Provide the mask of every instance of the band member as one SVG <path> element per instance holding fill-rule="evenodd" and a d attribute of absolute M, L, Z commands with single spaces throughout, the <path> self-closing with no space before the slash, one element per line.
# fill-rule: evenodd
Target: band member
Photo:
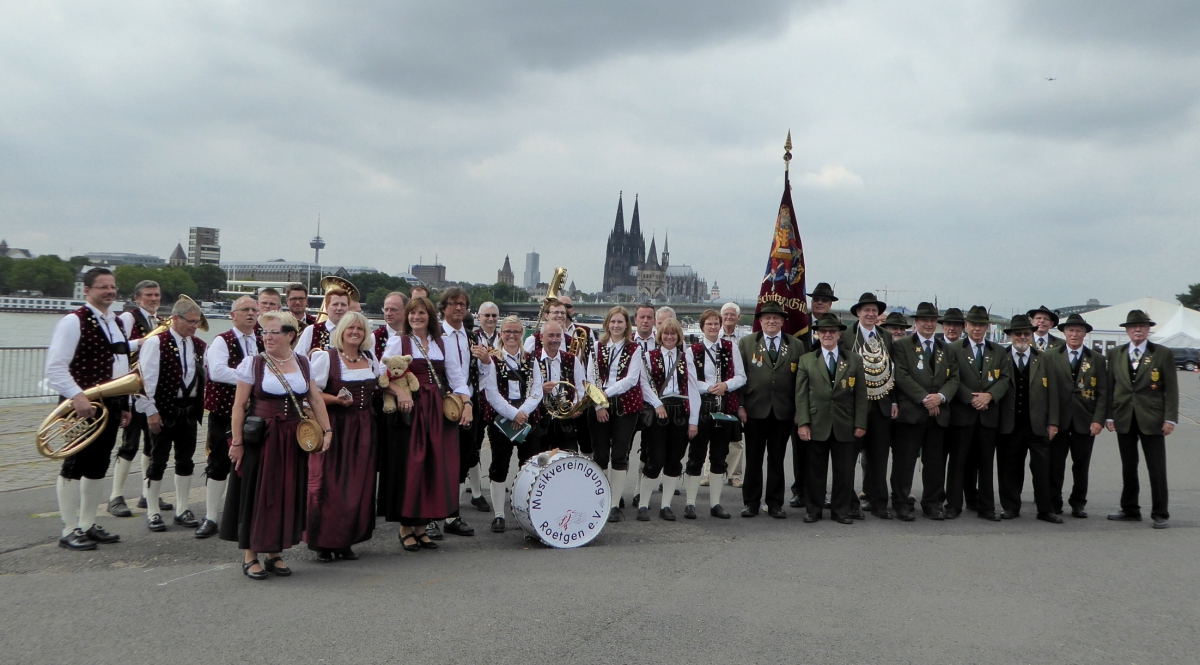
<path fill-rule="evenodd" d="M 995 493 L 994 489 L 996 438 L 1000 422 L 1001 401 L 1010 389 L 1011 383 L 1003 347 L 985 339 L 990 327 L 990 317 L 986 307 L 973 306 L 964 319 L 967 338 L 947 346 L 959 371 L 959 387 L 949 406 L 951 412 L 950 429 L 946 436 L 946 506 L 944 510 L 946 519 L 954 519 L 962 513 L 965 499 L 967 510 L 975 510 L 980 518 L 997 521 L 1001 519 L 995 511 Z"/>
<path fill-rule="evenodd" d="M 1179 417 L 1179 392 L 1172 350 L 1148 341 L 1150 329 L 1156 324 L 1142 310 L 1131 310 L 1123 324 L 1130 341 L 1109 351 L 1107 359 L 1109 390 L 1106 428 L 1117 434 L 1122 464 L 1123 486 L 1120 511 L 1109 515 L 1108 519 L 1118 521 L 1141 521 L 1141 509 L 1138 503 L 1139 489 L 1137 444 L 1140 438 L 1151 486 L 1153 528 L 1162 529 L 1169 527 L 1168 494 L 1165 438 L 1173 432 Z"/>
<path fill-rule="evenodd" d="M 810 301 L 810 321 L 816 321 L 832 311 L 832 303 L 838 301 L 830 284 L 822 282 L 815 287 L 814 291 L 808 294 Z M 808 344 L 809 348 L 814 351 L 822 346 L 821 344 L 818 331 L 813 327 L 809 330 Z M 853 313 L 857 306 L 851 308 Z"/>
<path fill-rule="evenodd" d="M 637 306 L 634 316 L 635 327 L 632 336 L 632 342 L 642 347 L 643 357 L 651 351 L 657 348 L 655 327 L 656 319 L 656 311 L 651 303 L 642 303 Z"/>
<path fill-rule="evenodd" d="M 145 416 L 130 408 L 129 425 L 122 429 L 122 444 L 118 448 L 113 477 L 113 485 L 107 510 L 111 514 L 118 517 L 131 517 L 132 513 L 125 502 L 124 489 L 134 458 L 141 448 L 141 469 L 144 479 L 149 466 L 150 438 Z M 137 308 L 119 315 L 125 330 L 129 331 L 130 353 L 137 351 L 141 340 L 159 325 L 157 311 L 161 303 L 161 289 L 157 282 L 144 279 L 134 287 L 134 298 Z M 138 507 L 146 508 L 144 492 L 139 498 Z M 160 505 L 160 510 L 171 510 L 173 505 Z"/>
<path fill-rule="evenodd" d="M 402 293 L 397 291 L 389 293 L 385 298 L 383 304 L 384 324 L 372 331 L 374 357 L 377 359 L 381 358 L 387 343 L 393 337 L 400 333 L 407 297 Z"/>
<path fill-rule="evenodd" d="M 951 344 L 956 343 L 962 339 L 965 321 L 962 311 L 958 308 L 948 308 L 945 312 L 943 316 L 937 320 L 943 327 L 942 338 L 946 343 Z"/>
<path fill-rule="evenodd" d="M 645 454 L 644 476 L 640 483 L 639 502 L 637 520 L 648 521 L 651 494 L 659 483 L 659 475 L 663 476 L 659 515 L 662 520 L 676 521 L 670 505 L 678 479 L 682 472 L 682 459 L 688 447 L 688 441 L 697 436 L 700 410 L 700 389 L 693 368 L 696 362 L 691 347 L 682 346 L 683 332 L 677 320 L 670 317 L 657 325 L 657 348 L 649 352 L 647 362 L 648 374 L 643 396 L 655 409 L 655 419 L 642 435 L 642 444 Z M 732 346 L 725 346 L 726 356 L 732 358 Z M 713 502 L 714 510 L 720 505 L 717 497 Z M 694 518 L 694 503 L 689 505 Z M 716 492 L 719 498 L 719 483 Z"/>
<path fill-rule="evenodd" d="M 873 515 L 882 519 L 892 519 L 892 513 L 888 508 L 888 494 L 887 473 L 889 452 L 892 448 L 894 439 L 892 435 L 893 424 L 899 416 L 898 392 L 895 388 L 895 364 L 892 357 L 893 336 L 879 329 L 878 324 L 888 305 L 869 292 L 861 295 L 857 303 L 850 308 L 851 314 L 858 318 L 858 322 L 853 328 L 842 332 L 839 343 L 842 349 L 858 357 L 867 375 L 867 395 L 870 403 L 866 436 L 856 440 L 862 454 L 863 490 L 865 501 Z M 847 514 L 852 518 L 863 519 L 863 506 L 854 503 Z"/>
<path fill-rule="evenodd" d="M 249 296 L 243 296 L 234 302 L 231 311 L 232 329 L 216 336 L 205 353 L 205 372 L 206 376 L 204 406 L 209 413 L 206 446 L 207 450 L 205 518 L 195 532 L 196 538 L 207 538 L 217 534 L 223 495 L 232 463 L 228 454 L 233 402 L 237 384 L 236 370 L 247 357 L 252 357 L 263 351 L 262 337 L 255 331 L 259 311 L 257 302 Z"/>
<path fill-rule="evenodd" d="M 729 484 L 736 489 L 743 486 L 743 472 L 745 460 L 741 421 L 729 423 L 731 427 L 729 450 L 726 463 L 726 472 Z M 719 339 L 723 341 L 729 341 L 736 350 L 738 341 L 746 332 L 737 330 L 741 315 L 740 307 L 736 303 L 726 302 L 720 309 L 722 325 Z M 706 464 L 705 472 L 702 481 L 702 485 L 707 482 L 709 471 Z"/>
<path fill-rule="evenodd" d="M 807 474 L 806 466 L 808 457 L 806 444 L 799 436 L 794 427 L 790 434 L 792 449 L 793 483 L 791 487 L 792 496 L 789 502 L 790 507 L 803 507 L 807 501 L 804 485 Z M 812 293 L 808 294 L 811 300 L 810 311 L 810 321 L 815 321 L 831 311 L 832 303 L 838 300 L 834 295 L 832 287 L 827 283 L 823 282 L 818 284 Z M 805 352 L 810 352 L 820 347 L 820 342 L 816 328 L 810 326 L 808 332 L 798 336 L 805 346 Z"/>
<path fill-rule="evenodd" d="M 746 373 L 742 356 L 732 342 L 719 339 L 722 324 L 720 315 L 712 309 L 700 313 L 700 326 L 705 338 L 689 347 L 700 402 L 697 421 L 698 431 L 689 444 L 685 483 L 686 502 L 683 515 L 688 519 L 696 519 L 695 505 L 701 483 L 702 466 L 707 458 L 710 469 L 709 481 L 710 515 L 722 519 L 729 519 L 730 515 L 721 505 L 721 497 L 729 456 L 729 440 L 733 424 L 728 418 L 738 415 L 739 399 L 737 392 L 746 384 Z"/>
<path fill-rule="evenodd" d="M 313 351 L 325 349 L 329 346 L 331 334 L 344 315 L 349 311 L 350 303 L 349 293 L 343 289 L 336 287 L 327 291 L 325 295 L 325 308 L 328 319 L 321 324 L 314 323 L 304 328 L 299 337 L 296 348 L 304 355 L 311 356 Z"/>
<path fill-rule="evenodd" d="M 655 325 L 656 327 L 668 318 L 677 318 L 674 309 L 669 306 L 660 306 L 655 313 Z"/>
<path fill-rule="evenodd" d="M 643 361 L 640 347 L 631 342 L 631 327 L 628 312 L 620 305 L 610 309 L 604 320 L 601 338 L 594 346 L 587 373 L 609 398 L 610 408 L 596 407 L 589 417 L 589 425 L 595 462 L 605 471 L 614 495 L 618 500 L 622 497 L 628 468 L 628 458 L 639 415 L 643 404 L 641 381 Z M 624 519 L 618 502 L 614 501 L 608 518 L 609 522 L 618 522 Z"/>
<path fill-rule="evenodd" d="M 111 270 L 95 267 L 85 273 L 83 280 L 86 305 L 63 317 L 56 325 L 46 355 L 45 371 L 48 385 L 65 400 L 72 400 L 76 416 L 90 419 L 97 411 L 83 391 L 129 373 L 129 342 L 121 321 L 109 310 L 117 295 L 116 282 Z M 58 505 L 63 524 L 59 547 L 76 550 L 94 550 L 97 543 L 114 543 L 121 539 L 94 522 L 102 493 L 102 481 L 107 470 L 119 427 L 128 425 L 127 397 L 115 397 L 102 400 L 109 416 L 105 428 L 90 445 L 64 460 L 57 482 Z"/>
<path fill-rule="evenodd" d="M 890 333 L 893 340 L 901 339 L 907 336 L 907 332 L 912 326 L 908 322 L 905 316 L 898 312 L 890 312 L 881 326 Z"/>
<path fill-rule="evenodd" d="M 263 329 L 264 353 L 245 358 L 237 370 L 238 383 L 233 402 L 229 455 L 236 471 L 231 475 L 219 532 L 220 540 L 236 542 L 243 551 L 243 574 L 253 580 L 266 579 L 270 573 L 284 578 L 293 572 L 282 560 L 282 551 L 299 543 L 306 523 L 308 455 L 297 444 L 296 431 L 302 416 L 298 402 L 307 398 L 323 434 L 322 453 L 331 445 L 332 433 L 323 400 L 315 399 L 321 390 L 312 382 L 308 357 L 293 351 L 297 323 L 289 312 L 260 313 L 259 322 Z M 245 441 L 244 435 L 247 416 L 256 416 L 264 422 L 260 441 Z M 266 553 L 266 563 L 259 562 L 258 553 Z"/>
<path fill-rule="evenodd" d="M 308 313 L 307 309 L 308 305 L 308 292 L 304 285 L 297 283 L 293 283 L 288 285 L 286 293 L 286 302 L 288 310 L 294 317 L 300 330 L 302 331 L 316 323 L 316 317 Z M 327 310 L 327 315 L 331 315 Z"/>
<path fill-rule="evenodd" d="M 455 361 L 462 366 L 467 378 L 466 387 L 473 413 L 482 413 L 481 380 L 478 357 L 472 353 L 473 344 L 471 331 L 464 326 L 464 319 L 469 311 L 470 304 L 469 295 L 464 288 L 454 286 L 442 292 L 438 305 L 442 318 L 442 340 L 447 354 L 455 357 Z M 467 425 L 458 429 L 459 445 L 459 490 L 461 495 L 465 487 L 465 482 L 472 470 L 480 466 L 480 449 L 477 445 L 476 426 Z M 460 536 L 474 536 L 474 529 L 461 518 L 459 510 L 455 510 L 446 518 L 445 531 Z M 426 528 L 431 538 L 438 539 L 441 533 L 436 524 L 431 524 Z M 484 427 L 484 423 L 477 423 L 478 427 Z M 480 477 L 477 469 L 474 477 Z"/>
<path fill-rule="evenodd" d="M 588 367 L 592 359 L 592 354 L 595 347 L 596 339 L 595 333 L 588 326 L 574 323 L 574 308 L 572 299 L 568 296 L 559 296 L 559 301 L 564 305 L 566 320 L 564 331 L 564 343 L 566 350 L 575 355 L 584 367 Z M 592 438 L 590 432 L 592 416 L 577 419 L 575 426 L 580 452 L 586 455 L 593 455 Z"/>
<path fill-rule="evenodd" d="M 1058 431 L 1060 404 L 1058 397 L 1058 384 L 1048 356 L 1030 345 L 1035 328 L 1027 316 L 1015 315 L 1004 332 L 1013 340 L 1005 359 L 1012 387 L 1001 402 L 1001 422 L 997 450 L 999 459 L 1000 493 L 1003 519 L 1014 519 L 1020 516 L 1025 460 L 1028 455 L 1038 520 L 1061 524 L 1063 519 L 1054 513 L 1050 487 L 1050 445 Z"/>
<path fill-rule="evenodd" d="M 743 487 L 743 504 L 742 517 L 754 517 L 759 513 L 761 502 L 765 501 L 769 515 L 774 518 L 787 518 L 783 509 L 785 482 L 783 464 L 788 438 L 794 429 L 795 407 L 795 375 L 799 360 L 806 348 L 803 341 L 782 332 L 785 313 L 782 307 L 772 301 L 761 305 L 757 315 L 761 328 L 759 332 L 742 338 L 737 345 L 746 374 L 746 382 L 738 415 L 745 426 L 747 469 Z M 764 493 L 763 470 L 764 455 L 767 463 L 766 485 Z"/>
<path fill-rule="evenodd" d="M 1059 324 L 1059 315 L 1042 304 L 1038 309 L 1029 310 L 1026 315 L 1035 327 L 1032 346 L 1040 351 L 1046 351 L 1053 347 L 1064 345 L 1063 340 L 1050 334 L 1050 330 Z"/>
<path fill-rule="evenodd" d="M 1109 380 L 1106 359 L 1103 355 L 1084 346 L 1085 337 L 1093 328 L 1078 314 L 1072 314 L 1057 328 L 1064 334 L 1065 344 L 1051 351 L 1049 355 L 1056 360 L 1059 380 L 1060 418 L 1060 431 L 1050 445 L 1051 458 L 1050 477 L 1053 506 L 1056 514 L 1063 514 L 1063 488 L 1068 452 L 1072 460 L 1073 487 L 1068 501 L 1073 518 L 1084 518 L 1088 516 L 1086 510 L 1090 460 L 1095 436 L 1099 434 L 1107 417 Z"/>
<path fill-rule="evenodd" d="M 263 289 L 257 294 L 257 298 L 259 313 L 275 312 L 282 311 L 282 307 L 280 294 L 276 289 L 268 287 Z"/>
<path fill-rule="evenodd" d="M 537 437 L 526 435 L 522 443 L 515 443 L 500 425 L 516 431 L 528 425 L 532 428 L 537 425 L 538 408 L 542 400 L 544 379 L 536 357 L 525 353 L 521 347 L 524 328 L 517 316 L 509 316 L 501 323 L 502 352 L 491 370 L 485 370 L 483 380 L 487 401 L 493 414 L 492 422 L 488 426 L 488 434 L 492 455 L 489 471 L 492 499 L 495 515 L 490 529 L 497 533 L 505 531 L 504 500 L 514 448 L 518 455 L 517 464 L 540 451 L 532 449 L 537 443 Z"/>
<path fill-rule="evenodd" d="M 412 551 L 438 548 L 426 532 L 429 523 L 458 513 L 460 492 L 458 481 L 460 473 L 458 428 L 470 425 L 473 420 L 470 389 L 467 385 L 467 367 L 442 339 L 442 328 L 437 322 L 437 311 L 429 298 L 415 297 L 410 299 L 406 307 L 404 334 L 393 338 L 385 351 L 384 359 L 394 355 L 407 355 L 413 358 L 410 369 L 422 386 L 412 395 L 396 394 L 400 413 L 411 414 L 411 421 L 399 428 L 387 443 L 386 466 L 380 469 L 378 511 L 388 522 L 400 522 L 400 536 L 404 549 Z M 444 395 L 455 394 L 463 401 L 462 413 L 458 421 L 449 421 L 444 414 Z"/>
<path fill-rule="evenodd" d="M 938 311 L 931 303 L 921 302 L 914 315 L 916 331 L 911 337 L 894 342 L 892 350 L 896 376 L 898 418 L 896 423 L 891 482 L 893 508 L 898 518 L 904 521 L 914 521 L 914 499 L 910 498 L 918 454 L 922 463 L 922 508 L 925 515 L 932 520 L 944 520 L 945 474 L 943 451 L 945 430 L 950 424 L 949 398 L 957 393 L 959 386 L 958 369 L 944 342 L 933 337 L 937 326 Z"/>
<path fill-rule="evenodd" d="M 476 333 L 476 343 L 491 348 L 500 348 L 501 344 L 499 328 L 499 309 L 495 303 L 489 301 L 481 304 L 478 310 L 479 327 Z M 532 349 L 526 349 L 527 352 L 532 352 Z M 565 307 L 563 317 L 565 322 Z"/>
<path fill-rule="evenodd" d="M 867 399 L 866 378 L 861 357 L 839 348 L 839 337 L 846 327 L 835 314 L 827 313 L 815 323 L 821 341 L 817 351 L 802 355 L 798 365 L 795 382 L 795 404 L 799 438 L 807 443 L 808 459 L 806 466 L 808 474 L 805 483 L 807 513 L 803 522 L 812 523 L 821 520 L 826 492 L 826 475 L 828 466 L 832 460 L 831 518 L 842 524 L 852 524 L 851 508 L 857 506 L 853 489 L 854 463 L 859 445 L 855 442 L 867 434 L 868 412 L 875 410 Z"/>
<path fill-rule="evenodd" d="M 147 503 L 155 506 L 161 492 L 162 479 L 172 451 L 175 456 L 174 474 L 176 495 L 174 524 L 194 529 L 200 525 L 188 507 L 198 426 L 203 417 L 205 373 L 204 369 L 205 343 L 194 335 L 204 319 L 199 306 L 192 301 L 181 300 L 173 306 L 170 329 L 145 339 L 139 353 L 139 362 L 145 394 L 136 401 L 136 409 L 145 415 L 151 434 L 151 464 L 145 480 Z M 158 510 L 147 509 L 147 524 L 150 531 L 161 532 L 167 528 Z"/>
<path fill-rule="evenodd" d="M 499 349 L 501 344 L 498 325 L 500 312 L 495 304 L 489 301 L 481 304 L 478 310 L 480 327 L 470 332 L 472 348 L 473 362 L 469 380 L 476 388 L 473 395 L 474 412 L 483 415 L 485 399 L 482 390 L 478 390 L 479 382 L 479 363 L 489 360 L 484 355 L 490 355 L 490 349 Z M 483 492 L 481 462 L 477 461 L 468 471 L 469 486 L 467 491 L 472 493 L 471 504 L 480 512 L 491 512 L 492 508 Z M 485 420 L 467 430 L 474 435 L 474 452 L 471 459 L 478 460 L 487 429 Z M 464 327 L 471 328 L 464 317 Z"/>
<path fill-rule="evenodd" d="M 410 290 L 410 299 L 419 298 L 429 298 L 429 290 L 424 286 L 419 284 L 414 286 Z"/>
<path fill-rule="evenodd" d="M 330 349 L 313 353 L 311 361 L 313 383 L 324 391 L 319 396 L 324 401 L 333 433 L 328 451 L 308 455 L 307 525 L 304 538 L 309 548 L 317 551 L 317 561 L 327 563 L 335 559 L 356 560 L 358 556 L 351 546 L 370 539 L 375 525 L 375 494 L 376 450 L 372 433 L 372 408 L 381 366 L 372 355 L 373 339 L 368 333 L 370 321 L 359 312 L 348 312 L 342 319 L 332 335 Z"/>
<path fill-rule="evenodd" d="M 575 386 L 575 401 L 583 398 L 585 372 L 579 360 L 571 353 L 562 349 L 563 337 L 562 327 L 557 320 L 547 320 L 542 327 L 542 348 L 539 358 L 543 380 L 543 402 L 540 408 L 540 425 L 535 432 L 540 441 L 537 447 L 541 450 L 551 450 L 555 449 L 578 450 L 576 424 L 586 416 L 577 416 L 569 421 L 550 417 L 545 408 L 545 400 L 563 389 L 557 382 L 564 381 Z"/>

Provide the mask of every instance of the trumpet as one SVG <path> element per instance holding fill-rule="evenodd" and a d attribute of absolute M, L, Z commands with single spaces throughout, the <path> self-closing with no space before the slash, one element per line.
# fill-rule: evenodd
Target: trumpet
<path fill-rule="evenodd" d="M 349 295 L 350 302 L 361 302 L 361 296 L 360 292 L 356 286 L 348 280 L 337 276 L 327 276 L 321 280 L 320 285 L 322 292 L 326 294 L 316 318 L 316 324 L 319 325 L 325 322 L 328 318 L 327 310 L 328 298 L 328 292 L 335 288 L 340 288 L 346 291 Z"/>
<path fill-rule="evenodd" d="M 565 420 L 573 418 L 583 413 L 591 407 L 609 408 L 609 402 L 605 392 L 593 383 L 585 381 L 583 385 L 584 395 L 576 401 L 577 387 L 569 381 L 557 381 L 556 385 L 561 386 L 545 396 L 543 402 L 547 412 L 552 418 Z"/>
<path fill-rule="evenodd" d="M 143 391 L 142 378 L 136 370 L 117 379 L 97 385 L 82 392 L 90 400 L 96 411 L 90 418 L 82 418 L 77 415 L 71 399 L 60 403 L 43 421 L 36 432 L 35 439 L 38 452 L 49 459 L 65 459 L 80 452 L 98 438 L 107 426 L 111 415 L 102 401 L 106 398 L 138 394 Z"/>

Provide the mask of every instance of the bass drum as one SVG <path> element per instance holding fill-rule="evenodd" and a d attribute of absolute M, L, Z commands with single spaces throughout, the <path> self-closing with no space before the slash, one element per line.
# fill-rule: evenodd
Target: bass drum
<path fill-rule="evenodd" d="M 604 528 L 612 504 L 610 486 L 602 469 L 589 459 L 575 452 L 557 450 L 539 454 L 526 461 L 515 478 L 511 496 L 511 510 L 522 530 L 547 545 L 556 548 L 575 548 L 585 545 L 595 539 Z"/>

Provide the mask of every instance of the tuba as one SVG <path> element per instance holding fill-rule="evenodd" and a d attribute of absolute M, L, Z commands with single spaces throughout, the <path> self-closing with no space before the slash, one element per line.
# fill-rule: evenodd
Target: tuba
<path fill-rule="evenodd" d="M 540 332 L 540 328 L 542 320 L 546 313 L 551 302 L 557 301 L 559 293 L 563 287 L 567 274 L 567 270 L 563 267 L 559 266 L 554 271 L 536 321 L 534 327 L 534 332 Z"/>
<path fill-rule="evenodd" d="M 585 412 L 587 408 L 595 407 L 608 408 L 610 402 L 602 389 L 590 382 L 584 382 L 584 396 L 576 401 L 576 387 L 571 382 L 560 381 L 556 384 L 561 387 L 544 397 L 543 403 L 548 414 L 554 419 L 571 419 Z"/>
<path fill-rule="evenodd" d="M 209 323 L 199 306 L 193 299 L 186 295 L 180 294 L 177 299 L 176 304 L 183 302 L 188 302 L 196 306 L 201 312 L 201 321 L 197 329 L 206 333 L 209 329 Z M 146 339 L 161 334 L 171 327 L 173 320 L 173 316 L 169 316 L 163 319 L 160 319 L 158 325 L 152 330 L 145 335 L 142 339 Z M 138 350 L 130 354 L 131 367 L 131 371 L 138 371 Z"/>
<path fill-rule="evenodd" d="M 111 415 L 102 401 L 106 398 L 142 393 L 143 386 L 140 374 L 135 371 L 122 377 L 89 388 L 82 393 L 90 400 L 96 411 L 91 418 L 80 418 L 76 413 L 71 400 L 62 401 L 40 425 L 35 436 L 38 452 L 49 459 L 64 459 L 75 455 L 92 443 L 106 428 Z"/>
<path fill-rule="evenodd" d="M 361 294 L 355 285 L 348 280 L 337 276 L 328 276 L 321 279 L 320 286 L 325 296 L 316 318 L 316 324 L 323 324 L 328 318 L 327 312 L 328 292 L 335 288 L 340 288 L 348 292 L 350 302 L 361 302 Z"/>

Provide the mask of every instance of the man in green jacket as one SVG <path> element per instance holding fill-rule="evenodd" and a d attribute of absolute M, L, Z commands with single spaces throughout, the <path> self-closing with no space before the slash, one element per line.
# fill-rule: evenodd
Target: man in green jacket
<path fill-rule="evenodd" d="M 852 524 L 851 509 L 857 502 L 853 492 L 854 464 L 858 442 L 866 433 L 869 404 L 862 361 L 859 356 L 839 348 L 839 335 L 845 328 L 836 315 L 827 314 L 816 323 L 820 344 L 818 349 L 801 357 L 797 370 L 795 390 L 797 429 L 800 439 L 807 443 L 806 514 L 803 522 L 812 523 L 821 520 L 824 503 L 826 474 L 831 457 L 833 478 L 831 500 L 831 518 L 842 524 Z"/>
<path fill-rule="evenodd" d="M 783 507 L 785 486 L 784 459 L 788 439 L 795 426 L 795 376 L 799 360 L 806 350 L 803 341 L 783 332 L 784 310 L 777 303 L 769 302 L 762 306 L 757 314 L 761 328 L 759 332 L 742 338 L 738 343 L 747 379 L 738 413 L 745 426 L 746 453 L 746 470 L 742 488 L 744 507 L 740 516 L 750 518 L 759 513 L 761 503 L 765 501 L 769 516 L 779 519 L 787 518 Z M 763 473 L 764 454 L 767 462 L 766 486 L 764 492 Z"/>
<path fill-rule="evenodd" d="M 1083 341 L 1092 328 L 1079 314 L 1072 314 L 1057 328 L 1064 333 L 1066 343 L 1053 349 L 1048 355 L 1057 362 L 1055 368 L 1059 381 L 1060 416 L 1061 420 L 1059 434 L 1051 443 L 1051 490 L 1055 513 L 1061 515 L 1063 511 L 1063 488 L 1068 453 L 1072 459 L 1073 486 L 1069 501 L 1074 518 L 1087 518 L 1086 509 L 1090 461 L 1095 436 L 1099 433 L 1106 419 L 1108 387 L 1107 364 L 1103 355 L 1086 347 Z"/>
<path fill-rule="evenodd" d="M 1138 500 L 1139 490 L 1137 445 L 1140 438 L 1151 484 L 1152 516 L 1154 529 L 1168 528 L 1168 491 L 1166 469 L 1165 437 L 1172 433 L 1178 421 L 1178 385 L 1172 350 L 1148 341 L 1150 329 L 1156 324 L 1142 310 L 1131 310 L 1124 324 L 1130 342 L 1110 350 L 1107 358 L 1109 389 L 1107 429 L 1117 432 L 1123 472 L 1123 487 L 1120 511 L 1107 517 L 1112 521 L 1142 521 Z"/>

